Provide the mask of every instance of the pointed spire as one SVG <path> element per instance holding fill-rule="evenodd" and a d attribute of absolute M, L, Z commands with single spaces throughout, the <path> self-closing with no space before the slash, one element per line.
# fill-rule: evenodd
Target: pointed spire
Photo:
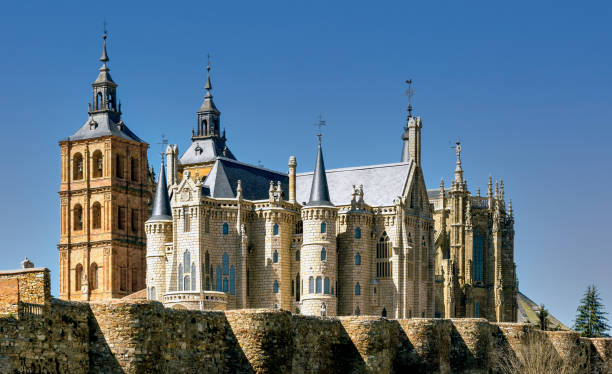
<path fill-rule="evenodd" d="M 208 60 L 206 68 L 207 72 L 207 76 L 205 86 L 206 92 L 204 101 L 201 107 L 198 112 L 213 112 L 217 114 L 220 113 L 216 107 L 213 101 L 213 95 L 211 94 L 212 86 L 210 75 L 211 64 L 210 61 L 210 54 L 208 54 Z"/>
<path fill-rule="evenodd" d="M 310 198 L 306 206 L 315 206 L 320 205 L 333 206 L 330 200 L 329 192 L 326 175 L 323 157 L 321 142 L 322 135 L 319 132 L 318 137 L 318 148 L 317 157 L 312 183 Z"/>
<path fill-rule="evenodd" d="M 106 64 L 109 60 L 106 48 L 106 42 L 107 36 L 106 25 L 105 25 L 103 37 L 104 42 L 103 43 L 103 50 L 100 59 L 103 63 L 103 67 L 106 67 Z"/>
<path fill-rule="evenodd" d="M 158 176 L 158 180 L 152 215 L 148 220 L 172 220 L 172 214 L 168 194 L 167 188 L 167 184 L 165 172 L 164 159 L 164 155 L 162 152 L 162 158 L 159 177 Z"/>
<path fill-rule="evenodd" d="M 207 77 L 206 81 L 205 88 L 207 91 L 205 98 L 206 97 L 212 97 L 211 93 L 210 92 L 212 88 L 212 86 L 210 76 L 210 67 L 211 69 L 210 62 L 210 53 L 208 56 L 208 62 L 206 67 L 207 73 Z"/>
<path fill-rule="evenodd" d="M 457 141 L 455 146 L 457 161 L 456 160 L 455 179 L 455 183 L 460 184 L 464 183 L 463 182 L 463 174 L 461 158 L 461 153 L 462 149 L 461 145 L 459 141 Z"/>
<path fill-rule="evenodd" d="M 504 199 L 504 183 L 502 178 L 500 181 L 500 198 L 502 201 L 503 203 Z"/>
<path fill-rule="evenodd" d="M 493 176 L 489 175 L 488 184 L 488 196 L 491 197 L 492 197 L 492 177 Z"/>
<path fill-rule="evenodd" d="M 103 45 L 102 54 L 100 58 L 102 65 L 99 69 L 100 72 L 94 84 L 97 84 L 109 82 L 114 84 L 109 72 L 110 70 L 107 65 L 110 59 L 109 59 L 107 51 L 106 42 L 108 36 L 106 28 L 106 22 L 104 25 L 103 41 Z"/>

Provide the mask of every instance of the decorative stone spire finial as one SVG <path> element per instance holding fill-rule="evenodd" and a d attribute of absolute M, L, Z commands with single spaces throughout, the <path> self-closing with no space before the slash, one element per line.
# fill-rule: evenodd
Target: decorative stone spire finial
<path fill-rule="evenodd" d="M 492 197 L 492 177 L 493 176 L 489 175 L 488 186 L 488 196 L 491 197 Z"/>
<path fill-rule="evenodd" d="M 456 160 L 455 179 L 455 183 L 459 184 L 463 184 L 463 175 L 461 157 L 461 153 L 462 149 L 461 145 L 459 141 L 457 141 L 455 146 L 457 161 Z"/>
<path fill-rule="evenodd" d="M 500 181 L 500 198 L 503 202 L 504 200 L 504 183 L 502 178 Z"/>
<path fill-rule="evenodd" d="M 509 199 L 508 212 L 509 217 L 513 217 L 513 214 L 512 199 Z"/>

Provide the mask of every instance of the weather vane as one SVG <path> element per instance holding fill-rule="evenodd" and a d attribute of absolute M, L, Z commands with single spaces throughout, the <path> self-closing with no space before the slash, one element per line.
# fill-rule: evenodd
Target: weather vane
<path fill-rule="evenodd" d="M 104 19 L 103 24 L 103 34 L 105 40 L 107 36 L 107 23 Z"/>
<path fill-rule="evenodd" d="M 415 91 L 412 87 L 412 79 L 409 79 L 405 81 L 408 85 L 408 89 L 405 92 L 406 96 L 408 96 L 408 118 L 411 118 L 412 116 L 412 109 L 411 100 L 413 96 L 414 96 L 416 92 Z"/>
<path fill-rule="evenodd" d="M 318 132 L 317 136 L 319 139 L 319 143 L 321 143 L 321 139 L 322 135 L 321 131 L 322 127 L 327 125 L 325 120 L 323 120 L 321 115 L 319 115 L 319 121 L 313 125 L 317 126 L 319 131 Z"/>
<path fill-rule="evenodd" d="M 455 149 L 457 156 L 458 161 L 460 159 L 460 155 L 462 150 L 461 144 L 459 140 L 457 140 L 454 146 L 450 146 L 451 149 Z"/>
<path fill-rule="evenodd" d="M 159 144 L 162 146 L 162 159 L 163 157 L 163 152 L 164 152 L 166 147 L 164 147 L 168 145 L 168 140 L 166 139 L 164 134 L 161 134 L 161 142 L 156 143 Z"/>
<path fill-rule="evenodd" d="M 210 70 L 211 55 L 209 52 L 207 55 L 207 70 Z"/>

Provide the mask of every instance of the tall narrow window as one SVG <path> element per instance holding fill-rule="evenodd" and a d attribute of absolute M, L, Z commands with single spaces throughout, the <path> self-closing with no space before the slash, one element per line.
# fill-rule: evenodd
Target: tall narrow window
<path fill-rule="evenodd" d="M 295 284 L 296 286 L 296 301 L 300 301 L 300 295 L 301 291 L 300 282 L 300 276 L 299 272 L 296 276 Z"/>
<path fill-rule="evenodd" d="M 184 254 L 183 262 L 185 271 L 186 273 L 189 272 L 191 260 L 190 257 L 190 253 L 189 251 L 185 251 Z"/>
<path fill-rule="evenodd" d="M 299 248 L 296 252 L 295 256 L 295 260 L 298 261 L 300 261 L 300 251 Z"/>
<path fill-rule="evenodd" d="M 273 254 L 273 261 L 274 263 L 278 263 L 278 252 L 276 249 Z"/>
<path fill-rule="evenodd" d="M 101 227 L 101 206 L 99 202 L 95 202 L 92 206 L 92 228 L 95 229 L 100 229 Z"/>
<path fill-rule="evenodd" d="M 320 255 L 320 257 L 321 261 L 325 261 L 326 259 L 326 252 L 325 248 L 322 248 Z"/>
<path fill-rule="evenodd" d="M 273 235 L 279 235 L 279 228 L 278 224 L 275 224 L 273 227 Z"/>
<path fill-rule="evenodd" d="M 279 284 L 277 280 L 274 280 L 273 287 L 273 291 L 274 293 L 278 293 L 279 291 Z"/>
<path fill-rule="evenodd" d="M 360 253 L 357 253 L 355 256 L 355 265 L 359 266 L 360 264 L 361 266 L 361 257 Z"/>
<path fill-rule="evenodd" d="M 228 279 L 229 278 L 225 277 L 223 279 L 223 292 L 228 292 L 229 290 L 229 284 Z"/>
<path fill-rule="evenodd" d="M 79 231 L 83 229 L 83 220 L 82 207 L 80 204 L 76 204 L 74 208 L 74 230 Z"/>
<path fill-rule="evenodd" d="M 483 281 L 483 262 L 484 242 L 484 238 L 479 230 L 475 230 L 474 234 L 473 245 L 473 280 L 478 281 Z"/>
<path fill-rule="evenodd" d="M 122 291 L 126 291 L 127 287 L 127 267 L 122 267 L 120 270 L 120 290 Z"/>
<path fill-rule="evenodd" d="M 358 281 L 355 286 L 355 295 L 358 296 L 361 294 L 360 285 L 360 284 Z"/>
<path fill-rule="evenodd" d="M 316 280 L 316 292 L 317 294 L 322 293 L 322 279 L 321 277 L 317 277 Z"/>
<path fill-rule="evenodd" d="M 100 92 L 98 92 L 96 96 L 96 110 L 102 110 L 102 93 Z"/>
<path fill-rule="evenodd" d="M 102 153 L 100 150 L 96 150 L 93 154 L 92 163 L 93 177 L 95 178 L 99 178 L 103 176 L 103 158 Z"/>
<path fill-rule="evenodd" d="M 190 289 L 190 277 L 189 275 L 185 275 L 184 278 L 184 289 L 185 291 L 189 291 Z"/>
<path fill-rule="evenodd" d="M 390 252 L 391 243 L 389 238 L 384 231 L 377 243 L 376 250 L 376 278 L 387 278 L 391 277 L 391 273 Z"/>
<path fill-rule="evenodd" d="M 192 279 L 191 290 L 194 291 L 196 290 L 196 269 L 195 264 L 196 263 L 192 262 L 191 267 L 191 275 Z"/>
<path fill-rule="evenodd" d="M 74 281 L 76 291 L 80 291 L 81 289 L 81 281 L 83 272 L 83 268 L 81 264 L 80 263 L 76 265 L 75 270 L 75 283 Z"/>
<path fill-rule="evenodd" d="M 309 292 L 310 294 L 314 293 L 314 279 L 311 275 L 309 278 Z"/>
<path fill-rule="evenodd" d="M 223 235 L 228 235 L 229 231 L 229 227 L 227 223 L 224 223 L 223 226 L 222 231 Z"/>
<path fill-rule="evenodd" d="M 138 210 L 136 209 L 132 209 L 131 212 L 131 229 L 133 233 L 137 233 L 138 231 Z"/>
<path fill-rule="evenodd" d="M 355 237 L 356 239 L 360 239 L 361 237 L 361 231 L 360 227 L 357 227 L 355 230 Z"/>
<path fill-rule="evenodd" d="M 324 294 L 330 294 L 330 279 L 326 277 L 324 279 Z"/>
<path fill-rule="evenodd" d="M 222 290 L 222 281 L 221 266 L 217 266 L 216 273 L 216 283 L 215 290 L 221 292 Z"/>
<path fill-rule="evenodd" d="M 124 164 L 123 158 L 124 157 L 118 154 L 117 154 L 115 158 L 115 174 L 117 178 L 123 178 L 124 173 L 123 172 L 123 167 L 124 169 L 123 162 Z"/>
<path fill-rule="evenodd" d="M 324 221 L 322 221 L 321 224 L 320 232 L 322 233 L 326 233 L 326 222 Z"/>
<path fill-rule="evenodd" d="M 477 300 L 474 305 L 474 316 L 475 318 L 479 318 L 480 317 L 479 312 L 479 303 Z"/>
<path fill-rule="evenodd" d="M 297 222 L 295 230 L 295 234 L 302 234 L 303 232 L 303 220 L 302 222 L 301 220 Z"/>
<path fill-rule="evenodd" d="M 190 219 L 189 208 L 185 208 L 183 218 L 183 226 L 184 232 L 189 232 L 190 230 Z"/>
<path fill-rule="evenodd" d="M 235 294 L 235 270 L 234 266 L 231 266 L 230 269 L 230 294 Z"/>
<path fill-rule="evenodd" d="M 74 156 L 73 169 L 73 179 L 75 180 L 79 180 L 83 179 L 83 158 L 81 154 L 77 152 Z"/>
<path fill-rule="evenodd" d="M 183 290 L 183 268 L 182 264 L 179 264 L 178 271 L 178 290 L 181 291 Z"/>
<path fill-rule="evenodd" d="M 227 253 L 223 253 L 222 257 L 223 271 L 223 275 L 228 275 L 229 273 L 229 256 Z"/>
<path fill-rule="evenodd" d="M 248 297 L 250 294 L 250 273 L 248 268 L 247 267 L 246 276 L 246 293 Z"/>
<path fill-rule="evenodd" d="M 359 306 L 356 306 L 355 313 L 356 316 L 359 316 L 360 314 L 360 310 Z"/>
<path fill-rule="evenodd" d="M 151 287 L 150 293 L 151 299 L 152 300 L 157 300 L 156 293 L 156 289 L 155 287 Z"/>
<path fill-rule="evenodd" d="M 93 290 L 98 288 L 98 267 L 96 263 L 95 262 L 90 265 L 90 275 L 89 280 L 90 288 Z"/>
<path fill-rule="evenodd" d="M 117 212 L 118 213 L 117 218 L 117 228 L 120 230 L 125 230 L 126 222 L 126 208 L 124 207 L 118 207 Z"/>
<path fill-rule="evenodd" d="M 132 157 L 130 161 L 130 166 L 131 180 L 134 181 L 138 181 L 138 161 L 137 159 Z"/>

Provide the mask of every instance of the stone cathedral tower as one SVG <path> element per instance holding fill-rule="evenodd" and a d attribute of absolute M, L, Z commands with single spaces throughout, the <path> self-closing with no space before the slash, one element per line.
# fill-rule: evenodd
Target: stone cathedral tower
<path fill-rule="evenodd" d="M 58 247 L 60 255 L 60 298 L 70 300 L 92 300 L 122 297 L 145 287 L 145 241 L 144 222 L 150 215 L 148 204 L 151 198 L 152 179 L 148 170 L 147 153 L 148 144 L 141 140 L 126 126 L 121 117 L 121 106 L 117 99 L 117 85 L 110 76 L 105 34 L 99 74 L 92 86 L 92 101 L 89 105 L 88 119 L 73 135 L 59 142 L 61 153 L 60 213 L 61 218 L 60 241 Z"/>

